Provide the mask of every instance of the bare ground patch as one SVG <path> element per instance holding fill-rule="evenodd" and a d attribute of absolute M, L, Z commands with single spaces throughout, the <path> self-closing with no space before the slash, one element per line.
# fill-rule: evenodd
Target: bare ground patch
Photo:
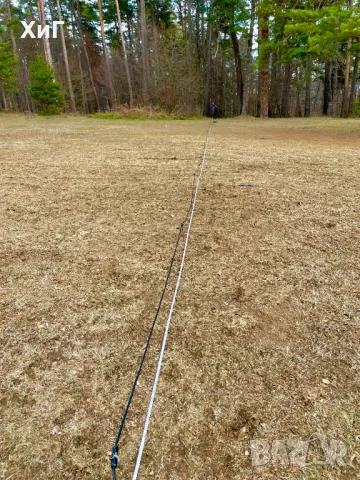
<path fill-rule="evenodd" d="M 213 126 L 182 282 L 170 332 L 168 348 L 141 472 L 142 478 L 175 479 L 359 479 L 359 241 L 359 120 L 221 120 Z M 39 119 L 0 115 L 2 228 L 1 233 L 1 315 L 0 332 L 2 345 L 0 405 L 1 417 L 0 471 L 3 479 L 109 479 L 107 452 L 111 447 L 161 289 L 179 224 L 188 206 L 193 172 L 199 164 L 208 123 L 204 121 L 157 122 L 107 121 L 74 118 Z M 349 467 L 272 468 L 253 469 L 247 452 L 251 438 L 305 439 L 315 432 L 346 441 Z M 131 478 L 165 317 L 164 309 L 120 447 L 119 478 Z M 252 183 L 256 187 L 240 187 L 240 183 Z"/>

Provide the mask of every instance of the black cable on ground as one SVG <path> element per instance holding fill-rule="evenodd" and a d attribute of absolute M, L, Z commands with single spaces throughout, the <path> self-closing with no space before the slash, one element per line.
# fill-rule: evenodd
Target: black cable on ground
<path fill-rule="evenodd" d="M 116 469 L 119 462 L 118 447 L 121 436 L 136 388 L 139 377 L 141 373 L 154 329 L 157 321 L 170 277 L 180 240 L 182 231 L 190 213 L 194 201 L 195 185 L 195 174 L 194 174 L 191 200 L 190 205 L 185 217 L 180 225 L 177 237 L 173 254 L 169 266 L 165 282 L 159 302 L 156 311 L 149 333 L 147 340 L 139 366 L 134 380 L 130 394 L 119 428 L 112 450 L 111 457 L 112 480 L 116 480 Z"/>

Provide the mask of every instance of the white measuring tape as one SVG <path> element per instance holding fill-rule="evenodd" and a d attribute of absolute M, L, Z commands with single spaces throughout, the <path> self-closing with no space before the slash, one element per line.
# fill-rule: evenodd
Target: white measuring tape
<path fill-rule="evenodd" d="M 180 283 L 185 260 L 186 253 L 189 237 L 196 201 L 201 177 L 204 169 L 207 147 L 212 123 L 210 123 L 205 142 L 200 169 L 196 184 L 193 202 L 191 210 L 182 257 L 179 271 L 175 288 L 173 295 L 164 335 L 161 349 L 158 361 L 156 373 L 150 399 L 148 407 L 147 414 L 140 445 L 137 457 L 135 469 L 133 475 L 133 480 L 137 479 L 141 463 L 142 456 L 146 440 L 147 433 L 149 425 L 156 392 L 161 370 L 171 319 Z"/>

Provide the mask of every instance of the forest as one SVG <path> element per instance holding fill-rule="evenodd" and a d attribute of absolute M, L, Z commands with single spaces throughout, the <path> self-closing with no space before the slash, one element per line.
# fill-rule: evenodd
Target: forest
<path fill-rule="evenodd" d="M 360 45 L 360 0 L 72 0 L 2 0 L 0 15 L 0 110 L 13 112 L 78 113 L 110 112 L 122 108 L 139 108 L 156 109 L 172 115 L 207 115 L 211 100 L 217 104 L 219 116 L 251 115 L 261 117 L 305 117 L 319 115 L 347 117 L 360 115 L 360 86 L 359 67 Z M 35 23 L 32 29 L 35 35 L 37 26 L 50 26 L 50 37 L 25 35 L 22 21 Z M 63 21 L 56 39 L 51 33 L 54 21 Z"/>

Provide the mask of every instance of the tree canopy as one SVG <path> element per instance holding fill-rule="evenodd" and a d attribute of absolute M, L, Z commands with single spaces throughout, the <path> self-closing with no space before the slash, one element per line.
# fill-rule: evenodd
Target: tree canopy
<path fill-rule="evenodd" d="M 39 62 L 38 54 L 42 54 L 53 71 L 56 88 L 64 94 L 64 109 L 86 113 L 115 109 L 123 105 L 150 106 L 181 114 L 208 113 L 209 102 L 214 99 L 221 115 L 297 116 L 319 114 L 348 116 L 356 114 L 359 95 L 360 17 L 359 0 L 106 0 L 39 0 L 37 6 L 28 0 L 20 0 L 13 5 L 10 0 L 3 0 L 0 15 L 2 27 L 0 34 L 0 109 L 37 109 L 39 104 L 31 101 L 28 85 L 32 62 Z M 61 17 L 66 23 L 57 38 L 43 39 L 20 38 L 22 31 L 21 20 L 50 25 Z M 49 82 L 43 82 L 44 96 L 55 94 L 55 88 L 49 89 Z M 60 99 L 57 108 L 63 108 Z M 32 98 L 36 89 L 32 88 Z"/>

